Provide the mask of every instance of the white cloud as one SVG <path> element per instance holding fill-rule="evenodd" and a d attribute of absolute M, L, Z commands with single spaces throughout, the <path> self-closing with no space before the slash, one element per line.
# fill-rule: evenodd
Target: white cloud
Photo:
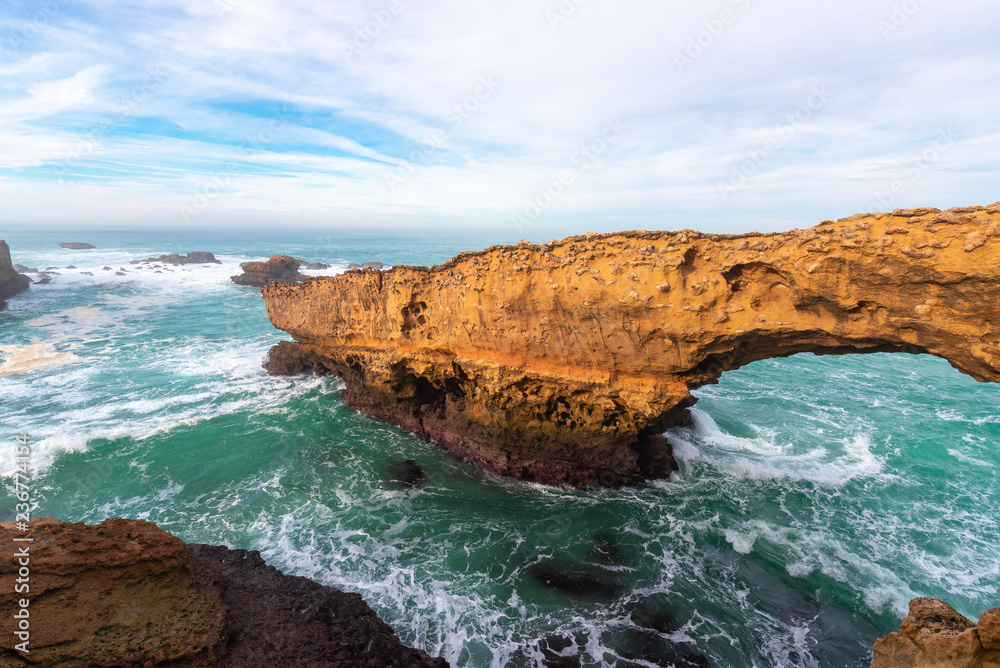
<path fill-rule="evenodd" d="M 421 224 L 433 218 L 503 226 L 559 172 L 573 168 L 572 153 L 598 136 L 608 119 L 618 118 L 627 128 L 533 224 L 565 230 L 676 226 L 735 231 L 772 225 L 805 225 L 862 210 L 941 129 L 952 128 L 958 140 L 900 196 L 898 205 L 955 205 L 995 201 L 998 166 L 994 119 L 1000 116 L 996 33 L 1000 19 L 988 1 L 925 3 L 902 19 L 890 2 L 797 3 L 790 0 L 717 0 L 707 3 L 506 0 L 413 2 L 400 0 L 398 14 L 386 2 L 350 0 L 333 4 L 271 0 L 155 1 L 133 4 L 90 1 L 90 19 L 56 15 L 21 60 L 0 69 L 20 85 L 4 87 L 0 101 L 2 167 L 10 169 L 54 161 L 97 121 L 66 122 L 73 114 L 115 118 L 115 103 L 154 65 L 170 74 L 80 165 L 87 184 L 53 184 L 35 174 L 7 174 L 3 186 L 54 199 L 44 211 L 25 209 L 19 219 L 64 223 L 81 197 L 93 201 L 102 221 L 133 218 L 138 209 L 150 220 L 177 221 L 177 204 L 228 164 L 250 160 L 239 145 L 259 133 L 276 109 L 288 111 L 286 127 L 251 160 L 255 168 L 240 172 L 198 217 L 222 225 L 251 208 L 263 222 L 292 215 L 308 220 L 332 210 L 363 224 Z M 722 198 L 719 186 L 773 138 L 780 139 L 749 179 Z M 814 87 L 826 87 L 831 97 L 786 134 L 782 120 L 806 104 Z M 434 150 L 414 160 L 413 174 L 391 189 L 386 178 L 397 164 L 434 136 Z M 449 111 L 467 100 L 476 108 L 458 123 Z M 476 98 L 483 77 L 496 82 L 495 92 Z M 564 17 L 558 7 L 577 7 Z"/>

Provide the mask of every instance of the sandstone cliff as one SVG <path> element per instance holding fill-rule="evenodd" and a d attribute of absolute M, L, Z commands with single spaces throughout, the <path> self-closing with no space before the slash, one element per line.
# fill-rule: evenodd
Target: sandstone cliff
<path fill-rule="evenodd" d="M 7 304 L 6 300 L 18 294 L 30 285 L 31 281 L 29 278 L 17 272 L 12 264 L 9 247 L 4 240 L 0 240 L 0 310 L 6 309 Z"/>
<path fill-rule="evenodd" d="M 0 666 L 85 666 L 186 667 L 307 666 L 340 667 L 367 666 L 446 667 L 446 662 L 402 645 L 389 627 L 357 596 L 298 577 L 284 575 L 261 560 L 259 553 L 202 545 L 189 545 L 148 522 L 113 518 L 95 526 L 65 523 L 53 518 L 36 518 L 24 533 L 11 522 L 0 523 L 0 542 L 6 547 L 0 568 Z M 29 655 L 16 650 L 20 621 L 27 623 Z M 13 615 L 21 608 L 29 611 L 20 620 Z M 12 556 L 27 546 L 28 557 Z M 17 581 L 29 588 L 15 592 Z M 28 542 L 14 542 L 14 537 L 32 539 Z"/>
<path fill-rule="evenodd" d="M 928 208 L 859 215 L 807 229 L 772 234 L 712 235 L 690 231 L 590 234 L 541 245 L 495 246 L 481 252 L 464 253 L 435 268 L 398 266 L 386 271 L 365 270 L 308 280 L 302 285 L 269 285 L 263 292 L 270 321 L 296 340 L 271 350 L 268 365 L 274 374 L 307 368 L 344 377 L 346 403 L 366 413 L 387 419 L 496 473 L 554 484 L 617 485 L 668 475 L 674 464 L 662 429 L 685 417 L 691 389 L 717 381 L 722 372 L 758 360 L 804 352 L 823 354 L 900 352 L 936 354 L 980 381 L 1000 381 L 1000 205 L 942 210 Z"/>
<path fill-rule="evenodd" d="M 936 599 L 918 598 L 910 602 L 909 616 L 903 620 L 900 630 L 876 641 L 874 648 L 875 660 L 871 668 L 1000 668 L 1000 607 L 980 615 L 978 625 L 963 617 L 948 604 Z"/>

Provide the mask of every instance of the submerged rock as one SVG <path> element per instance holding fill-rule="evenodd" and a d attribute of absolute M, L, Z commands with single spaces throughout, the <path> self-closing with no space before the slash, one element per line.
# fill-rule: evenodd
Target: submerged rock
<path fill-rule="evenodd" d="M 417 488 L 421 486 L 423 479 L 423 472 L 413 459 L 408 459 L 397 463 L 392 466 L 390 471 L 391 479 L 409 488 Z"/>
<path fill-rule="evenodd" d="M 274 255 L 266 262 L 249 262 L 241 264 L 244 274 L 232 276 L 231 280 L 238 285 L 257 287 L 262 287 L 274 283 L 298 283 L 308 278 L 299 272 L 299 261 L 288 256 Z"/>
<path fill-rule="evenodd" d="M 30 621 L 30 657 L 32 666 L 217 666 L 237 668 L 252 666 L 389 666 L 435 668 L 447 666 L 446 662 L 402 645 L 393 632 L 357 594 L 342 592 L 301 577 L 287 576 L 265 563 L 258 552 L 203 545 L 188 545 L 148 522 L 113 518 L 98 525 L 70 524 L 51 518 L 35 518 L 26 532 L 19 531 L 13 521 L 0 524 L 0 542 L 11 547 L 14 537 L 29 538 L 31 578 Z M 16 566 L 11 558 L 0 561 L 0 577 L 7 583 L 0 591 L 0 605 L 6 613 L 0 620 L 0 665 L 26 665 L 17 651 L 17 621 L 13 616 L 23 595 L 14 592 Z"/>
<path fill-rule="evenodd" d="M 59 244 L 61 248 L 76 250 L 93 249 L 96 247 L 88 243 L 72 242 L 64 242 Z"/>
<path fill-rule="evenodd" d="M 596 600 L 606 602 L 610 601 L 620 596 L 623 591 L 617 583 L 607 580 L 605 576 L 562 566 L 553 561 L 546 561 L 532 566 L 527 570 L 534 580 L 554 590 L 572 597 Z"/>
<path fill-rule="evenodd" d="M 894 352 L 935 354 L 980 381 L 1000 382 L 1000 206 L 943 212 L 930 209 L 864 214 L 791 232 L 717 235 L 689 231 L 588 234 L 539 245 L 498 246 L 462 254 L 435 268 L 398 266 L 385 271 L 351 271 L 294 285 L 270 285 L 263 291 L 270 321 L 344 378 L 346 403 L 364 413 L 388 420 L 492 472 L 538 482 L 582 487 L 625 485 L 668 476 L 677 468 L 664 429 L 688 419 L 693 389 L 716 382 L 724 372 L 760 360 L 808 352 L 823 354 Z"/>
<path fill-rule="evenodd" d="M 981 614 L 978 626 L 941 600 L 928 598 L 917 598 L 910 601 L 908 616 L 902 622 L 900 630 L 876 641 L 873 649 L 875 658 L 872 668 L 991 668 L 1000 664 L 1000 607 Z"/>

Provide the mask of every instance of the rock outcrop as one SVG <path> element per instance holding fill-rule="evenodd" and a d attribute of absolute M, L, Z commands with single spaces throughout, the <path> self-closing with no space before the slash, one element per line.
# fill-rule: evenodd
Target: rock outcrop
<path fill-rule="evenodd" d="M 64 242 L 60 243 L 60 247 L 65 249 L 78 250 L 93 249 L 96 247 L 88 243 L 74 242 Z"/>
<path fill-rule="evenodd" d="M 287 576 L 266 564 L 258 553 L 204 545 L 189 545 L 145 521 L 114 519 L 92 526 L 66 523 L 53 518 L 33 519 L 27 532 L 18 531 L 13 521 L 0 524 L 0 542 L 9 548 L 0 564 L 0 666 L 101 666 L 172 667 L 321 666 L 325 667 L 374 666 L 443 667 L 447 662 L 406 647 L 357 594 L 349 594 L 299 577 Z M 28 656 L 16 650 L 20 620 L 13 615 L 20 609 L 27 609 Z M 14 559 L 14 552 L 26 546 L 30 556 Z M 28 589 L 14 591 L 19 577 Z M 32 542 L 14 542 L 13 538 L 29 538 Z M 22 565 L 30 574 L 18 575 Z"/>
<path fill-rule="evenodd" d="M 137 264 L 156 263 L 173 265 L 202 264 L 222 264 L 222 262 L 216 258 L 213 253 L 207 252 L 191 252 L 186 255 L 182 255 L 174 253 L 170 254 L 165 254 L 158 257 L 150 257 L 144 260 L 135 260 L 130 262 L 130 264 Z"/>
<path fill-rule="evenodd" d="M 875 641 L 873 668 L 1000 668 L 1000 607 L 980 615 L 978 625 L 962 616 L 946 603 L 937 599 L 917 598 L 910 602 L 909 616 L 903 620 L 900 631 Z"/>
<path fill-rule="evenodd" d="M 300 261 L 288 256 L 274 255 L 266 262 L 248 262 L 241 265 L 244 273 L 230 277 L 234 284 L 246 286 L 263 287 L 272 283 L 299 283 L 308 277 L 299 272 Z"/>
<path fill-rule="evenodd" d="M 0 310 L 6 309 L 8 299 L 18 294 L 25 289 L 31 284 L 31 280 L 27 277 L 17 272 L 12 264 L 9 247 L 4 240 L 0 240 Z"/>
<path fill-rule="evenodd" d="M 540 245 L 495 246 L 480 252 L 464 253 L 434 268 L 398 266 L 385 271 L 355 270 L 333 277 L 312 278 L 301 285 L 269 285 L 263 293 L 270 322 L 296 339 L 270 358 L 274 374 L 307 367 L 344 377 L 346 402 L 365 413 L 387 419 L 496 473 L 547 483 L 582 486 L 626 484 L 667 475 L 675 467 L 663 429 L 686 419 L 693 388 L 716 382 L 723 372 L 759 360 L 807 352 L 819 354 L 898 352 L 935 354 L 980 381 L 1000 381 L 1000 205 L 940 210 L 927 208 L 858 215 L 791 232 L 714 235 L 690 231 L 589 234 Z"/>

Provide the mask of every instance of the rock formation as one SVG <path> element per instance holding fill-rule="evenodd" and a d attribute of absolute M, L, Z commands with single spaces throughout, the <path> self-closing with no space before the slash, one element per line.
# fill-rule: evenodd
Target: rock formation
<path fill-rule="evenodd" d="M 12 264 L 9 247 L 4 240 L 0 240 L 0 310 L 6 309 L 8 299 L 18 294 L 31 284 L 31 280 L 27 277 L 17 272 Z"/>
<path fill-rule="evenodd" d="M 757 360 L 800 353 L 833 354 L 885 352 L 931 353 L 980 381 L 1000 381 L 1000 205 L 942 210 L 927 208 L 858 215 L 791 232 L 717 236 L 690 231 L 589 234 L 538 245 L 499 246 L 460 255 L 434 268 L 398 266 L 385 271 L 355 270 L 333 277 L 312 278 L 301 285 L 269 285 L 263 292 L 270 321 L 296 340 L 272 350 L 267 365 L 273 374 L 310 368 L 344 377 L 346 402 L 365 413 L 387 419 L 496 473 L 553 484 L 620 485 L 668 475 L 674 464 L 663 430 L 686 418 L 693 388 L 716 382 L 722 373 Z"/>
<path fill-rule="evenodd" d="M 266 262 L 249 262 L 241 264 L 244 274 L 232 276 L 231 280 L 238 285 L 257 287 L 263 287 L 272 283 L 299 283 L 307 277 L 299 273 L 300 261 L 288 256 L 274 255 Z"/>
<path fill-rule="evenodd" d="M 346 269 L 363 269 L 367 268 L 374 269 L 382 269 L 384 265 L 379 262 L 366 262 L 361 264 L 355 263 L 350 263 Z"/>
<path fill-rule="evenodd" d="M 980 615 L 978 626 L 958 613 L 948 604 L 936 599 L 918 598 L 910 602 L 909 616 L 903 620 L 900 630 L 876 641 L 874 648 L 875 660 L 871 668 L 1000 668 L 1000 607 Z"/>
<path fill-rule="evenodd" d="M 222 264 L 222 262 L 216 258 L 213 253 L 207 252 L 191 252 L 186 255 L 180 255 L 175 253 L 162 255 L 158 257 L 150 257 L 145 260 L 135 260 L 130 262 L 130 264 L 158 263 L 174 265 L 199 264 Z"/>
<path fill-rule="evenodd" d="M 95 526 L 65 523 L 53 518 L 33 519 L 27 532 L 18 531 L 13 522 L 0 523 L 0 542 L 8 547 L 0 564 L 0 666 L 30 666 L 242 667 L 251 666 L 371 666 L 446 667 L 444 659 L 432 659 L 423 652 L 405 647 L 357 594 L 348 594 L 300 577 L 286 576 L 264 562 L 258 553 L 203 545 L 188 545 L 148 522 L 113 518 Z M 19 620 L 13 615 L 22 608 L 27 610 L 28 656 L 17 651 Z M 26 577 L 17 574 L 21 567 L 11 555 L 26 545 L 29 552 Z M 24 578 L 29 589 L 16 593 L 15 581 Z M 30 538 L 33 542 L 13 542 L 14 538 Z"/>
<path fill-rule="evenodd" d="M 96 247 L 88 243 L 72 242 L 64 242 L 59 244 L 61 248 L 75 250 L 93 249 Z"/>

